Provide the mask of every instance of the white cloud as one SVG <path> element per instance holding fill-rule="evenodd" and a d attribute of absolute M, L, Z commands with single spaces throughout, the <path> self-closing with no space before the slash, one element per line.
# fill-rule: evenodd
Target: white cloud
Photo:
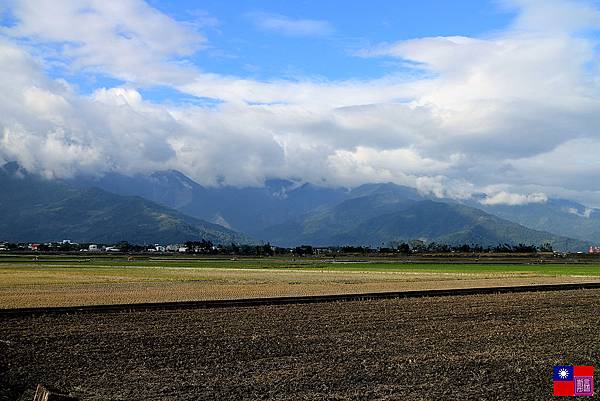
<path fill-rule="evenodd" d="M 593 209 L 589 208 L 585 208 L 584 210 L 580 212 L 578 209 L 574 208 L 567 208 L 567 212 L 581 217 L 590 218 L 591 214 L 593 211 Z"/>
<path fill-rule="evenodd" d="M 548 33 L 575 32 L 593 27 L 600 27 L 600 13 L 595 3 L 590 0 L 544 0 L 543 2 L 538 0 L 504 0 L 500 2 L 506 7 L 518 11 L 518 15 L 512 26 L 514 30 L 523 31 L 533 31 L 542 32 L 547 35 Z"/>
<path fill-rule="evenodd" d="M 93 99 L 99 102 L 112 105 L 124 105 L 137 106 L 142 103 L 142 96 L 136 89 L 116 87 L 118 88 L 101 88 L 95 91 L 92 96 Z"/>
<path fill-rule="evenodd" d="M 432 195 L 438 198 L 463 199 L 469 199 L 475 191 L 473 184 L 461 179 L 449 179 L 444 176 L 439 175 L 437 176 L 423 176 L 417 177 L 414 187 L 421 193 L 425 195 Z"/>
<path fill-rule="evenodd" d="M 328 157 L 328 165 L 332 170 L 337 172 L 338 177 L 343 185 L 353 186 L 366 182 L 394 182 L 415 187 L 419 182 L 417 174 L 438 174 L 447 170 L 452 163 L 452 157 L 446 162 L 423 158 L 414 150 L 409 148 L 387 149 L 381 150 L 360 146 L 352 150 L 337 150 Z"/>
<path fill-rule="evenodd" d="M 308 19 L 296 19 L 277 14 L 257 12 L 249 14 L 250 19 L 261 29 L 278 33 L 289 36 L 326 36 L 334 32 L 333 26 L 328 21 Z"/>
<path fill-rule="evenodd" d="M 377 79 L 320 80 L 310 79 L 261 81 L 205 72 L 188 57 L 203 46 L 205 38 L 185 25 L 139 1 L 23 1 L 9 3 L 18 24 L 5 29 L 0 45 L 0 159 L 21 161 L 27 167 L 60 175 L 111 170 L 130 172 L 177 168 L 204 184 L 260 185 L 266 177 L 295 177 L 329 185 L 355 185 L 369 181 L 390 181 L 411 186 L 439 197 L 466 198 L 476 191 L 488 192 L 487 204 L 520 204 L 543 201 L 545 194 L 564 194 L 600 205 L 600 187 L 597 183 L 600 115 L 598 40 L 583 31 L 598 28 L 597 7 L 587 2 L 557 1 L 510 1 L 505 4 L 517 9 L 518 17 L 506 30 L 479 37 L 456 36 L 420 38 L 378 45 L 361 53 L 368 57 L 396 57 L 414 68 L 407 76 L 400 72 Z M 118 87 L 98 88 L 91 96 L 81 96 L 65 82 L 44 75 L 45 63 L 65 63 L 71 71 L 92 71 L 126 81 Z M 218 99 L 218 105 L 210 107 L 151 103 L 142 97 L 138 88 L 160 84 L 189 95 Z M 330 34 L 332 27 L 323 21 L 294 20 L 276 15 L 263 15 L 264 28 L 295 35 Z"/>
<path fill-rule="evenodd" d="M 3 29 L 4 33 L 16 38 L 28 38 L 44 45 L 59 45 L 59 54 L 65 58 L 71 69 L 80 69 L 108 74 L 123 80 L 141 83 L 162 83 L 170 85 L 191 79 L 196 69 L 181 62 L 181 58 L 192 54 L 204 43 L 204 38 L 184 25 L 159 12 L 140 0 L 114 1 L 92 0 L 20 0 L 10 2 L 10 9 L 18 23 L 13 27 Z M 41 52 L 48 53 L 48 48 L 43 48 Z"/>
<path fill-rule="evenodd" d="M 545 203 L 548 199 L 546 195 L 542 193 L 535 193 L 526 195 L 522 194 L 511 193 L 503 191 L 490 195 L 489 195 L 484 199 L 480 201 L 481 204 L 488 205 L 523 205 L 533 203 Z"/>

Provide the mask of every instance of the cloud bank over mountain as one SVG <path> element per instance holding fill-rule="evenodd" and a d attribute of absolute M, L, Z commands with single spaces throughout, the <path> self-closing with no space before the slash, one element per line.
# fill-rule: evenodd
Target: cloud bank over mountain
<path fill-rule="evenodd" d="M 516 15 L 507 27 L 477 36 L 431 36 L 373 44 L 347 56 L 399 63 L 398 70 L 375 78 L 331 79 L 301 76 L 255 79 L 207 69 L 193 58 L 211 46 L 209 37 L 189 22 L 174 18 L 142 1 L 24 1 L 8 2 L 3 11 L 9 17 L 0 30 L 0 158 L 52 177 L 64 177 L 79 173 L 99 174 L 109 171 L 128 173 L 178 169 L 204 185 L 260 186 L 267 177 L 294 178 L 327 186 L 353 186 L 367 182 L 396 182 L 440 197 L 465 198 L 484 191 L 488 204 L 544 202 L 547 196 L 567 196 L 600 206 L 600 182 L 597 178 L 600 149 L 600 100 L 598 45 L 600 10 L 593 2 L 515 0 L 501 3 Z M 333 24 L 321 19 L 295 18 L 264 12 L 247 21 L 275 34 L 321 37 L 334 32 Z M 162 88 L 198 101 L 172 102 L 143 96 L 147 88 Z M 73 76 L 99 80 L 87 94 L 68 78 Z M 264 25 L 269 18 L 281 23 Z"/>

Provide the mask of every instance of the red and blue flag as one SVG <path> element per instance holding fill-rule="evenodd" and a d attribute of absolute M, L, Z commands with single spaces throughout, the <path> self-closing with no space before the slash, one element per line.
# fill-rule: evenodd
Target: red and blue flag
<path fill-rule="evenodd" d="M 558 365 L 553 368 L 553 392 L 554 396 L 593 396 L 594 383 L 593 382 L 593 366 L 584 366 Z"/>

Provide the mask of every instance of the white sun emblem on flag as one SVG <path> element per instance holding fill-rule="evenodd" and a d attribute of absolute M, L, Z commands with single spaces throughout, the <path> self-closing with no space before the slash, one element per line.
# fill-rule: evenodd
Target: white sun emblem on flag
<path fill-rule="evenodd" d="M 567 378 L 569 374 L 567 370 L 563 368 L 559 370 L 558 375 L 563 379 Z"/>

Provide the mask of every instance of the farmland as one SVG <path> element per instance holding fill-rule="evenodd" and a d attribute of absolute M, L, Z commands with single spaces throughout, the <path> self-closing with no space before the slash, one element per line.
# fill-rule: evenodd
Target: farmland
<path fill-rule="evenodd" d="M 26 256 L 5 256 L 0 259 L 0 308 L 90 305 L 224 299 L 357 293 L 433 289 L 440 289 L 518 285 L 593 282 L 600 282 L 600 263 L 562 263 L 534 260 L 501 260 L 493 259 L 482 261 L 437 259 L 431 260 L 399 260 L 379 258 L 366 259 L 352 258 L 345 260 L 302 258 L 226 259 L 194 258 L 155 258 L 143 257 L 131 260 L 123 256 L 106 257 L 48 256 L 37 258 Z"/>
<path fill-rule="evenodd" d="M 30 400 L 37 382 L 50 383 L 71 391 L 83 400 L 323 400 L 378 399 L 382 400 L 487 399 L 509 399 L 532 400 L 551 399 L 553 364 L 598 365 L 600 316 L 592 311 L 600 309 L 600 289 L 561 292 L 485 295 L 297 305 L 135 312 L 44 315 L 0 318 L 0 400 Z"/>
<path fill-rule="evenodd" d="M 434 399 L 549 399 L 551 392 L 551 369 L 554 364 L 598 364 L 600 317 L 590 312 L 600 307 L 600 289 L 579 290 L 282 305 L 213 307 L 203 309 L 176 307 L 168 310 L 122 309 L 117 312 L 60 313 L 43 309 L 22 313 L 0 315 L 0 400 L 30 400 L 37 382 L 60 387 L 86 400 L 209 400 Z M 319 295 L 545 284 L 600 282 L 600 264 L 584 260 L 501 259 L 404 259 L 351 257 L 344 260 L 308 258 L 153 258 L 141 256 L 82 257 L 77 255 L 36 257 L 29 255 L 0 257 L 0 309 L 15 308 L 149 303 Z"/>

